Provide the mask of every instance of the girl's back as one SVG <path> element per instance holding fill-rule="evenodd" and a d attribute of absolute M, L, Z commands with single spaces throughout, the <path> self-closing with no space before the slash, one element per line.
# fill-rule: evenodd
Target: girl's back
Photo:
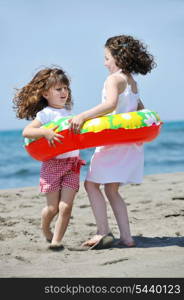
<path fill-rule="evenodd" d="M 136 82 L 131 75 L 131 77 L 125 77 L 125 75 L 121 73 L 121 70 L 119 70 L 112 75 L 110 76 L 116 76 L 121 77 L 122 81 L 122 90 L 120 94 L 119 93 L 118 102 L 116 108 L 111 114 L 116 114 L 129 112 L 134 111 L 136 111 L 138 106 L 139 95 Z M 106 99 L 106 92 L 105 83 L 102 92 L 102 101 L 103 103 Z"/>

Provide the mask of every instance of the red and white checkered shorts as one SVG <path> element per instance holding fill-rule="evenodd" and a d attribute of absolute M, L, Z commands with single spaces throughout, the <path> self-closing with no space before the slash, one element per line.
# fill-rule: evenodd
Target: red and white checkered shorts
<path fill-rule="evenodd" d="M 69 187 L 74 190 L 78 191 L 79 189 L 80 173 L 80 167 L 86 163 L 78 157 L 67 157 L 69 158 L 59 159 L 54 158 L 44 162 L 42 164 L 40 172 L 40 191 L 43 193 L 47 193 L 61 190 L 63 186 L 64 187 Z"/>

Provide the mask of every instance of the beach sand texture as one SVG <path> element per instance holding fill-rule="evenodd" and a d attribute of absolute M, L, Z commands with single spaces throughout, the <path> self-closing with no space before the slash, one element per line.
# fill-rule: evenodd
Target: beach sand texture
<path fill-rule="evenodd" d="M 63 240 L 64 250 L 59 252 L 48 251 L 48 245 L 43 236 L 40 229 L 40 219 L 41 211 L 45 204 L 45 197 L 39 194 L 38 187 L 19 188 L 0 191 L 0 257 L 0 278 L 22 277 L 42 277 L 46 278 L 61 277 L 79 278 L 84 277 L 118 277 L 122 278 L 135 277 L 167 277 L 184 277 L 184 179 L 184 173 L 172 173 L 145 176 L 142 185 L 128 185 L 119 189 L 127 204 L 132 234 L 137 244 L 137 248 L 126 248 L 115 246 L 109 249 L 85 251 L 81 249 L 81 243 L 96 233 L 96 226 L 87 196 L 82 183 L 79 191 L 75 199 L 71 220 Z M 108 218 L 113 233 L 118 241 L 119 235 L 118 228 L 110 207 L 108 203 Z"/>

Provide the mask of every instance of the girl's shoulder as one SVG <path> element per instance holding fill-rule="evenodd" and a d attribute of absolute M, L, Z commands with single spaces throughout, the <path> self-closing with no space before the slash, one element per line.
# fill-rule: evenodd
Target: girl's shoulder
<path fill-rule="evenodd" d="M 51 121 L 55 121 L 60 118 L 65 117 L 71 114 L 67 111 L 67 110 L 63 108 L 64 109 L 55 108 L 48 106 L 46 107 L 37 113 L 36 118 L 38 120 L 43 124 L 45 124 Z"/>
<path fill-rule="evenodd" d="M 61 111 L 65 112 L 67 110 L 65 108 L 59 109 L 61 108 L 55 108 L 50 106 L 46 106 L 46 107 L 39 111 L 39 113 L 48 114 L 55 112 L 58 113 Z"/>
<path fill-rule="evenodd" d="M 109 75 L 106 79 L 104 85 L 104 86 L 108 87 L 106 86 L 117 86 L 117 87 L 121 86 L 125 87 L 127 85 L 127 81 L 126 76 L 122 76 L 123 74 L 122 75 L 119 73 L 113 73 Z"/>
<path fill-rule="evenodd" d="M 37 112 L 36 116 L 35 120 L 36 119 L 42 123 L 43 124 L 44 124 L 50 121 L 49 117 L 50 115 L 50 111 L 49 113 L 48 107 L 46 107 L 44 108 L 38 112 Z"/>
<path fill-rule="evenodd" d="M 37 114 L 38 115 L 48 115 L 51 111 L 47 105 L 46 107 L 40 110 Z"/>
<path fill-rule="evenodd" d="M 106 82 L 116 82 L 120 83 L 119 82 L 123 83 L 127 83 L 127 79 L 126 75 L 123 75 L 125 74 L 118 72 L 116 72 L 111 74 L 107 77 Z"/>

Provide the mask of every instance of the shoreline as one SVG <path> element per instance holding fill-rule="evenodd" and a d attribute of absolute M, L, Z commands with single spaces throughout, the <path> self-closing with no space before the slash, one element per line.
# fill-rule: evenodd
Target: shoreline
<path fill-rule="evenodd" d="M 41 211 L 45 204 L 45 197 L 39 194 L 38 187 L 25 187 L 0 190 L 1 227 L 0 236 L 1 253 L 0 270 L 0 277 L 9 278 L 38 277 L 51 278 L 58 277 L 79 278 L 83 277 L 112 278 L 123 278 L 176 277 L 184 278 L 184 263 L 183 259 L 184 233 L 183 221 L 184 211 L 183 205 L 184 201 L 184 171 L 175 173 L 168 173 L 148 175 L 144 176 L 143 184 L 137 185 L 131 184 L 120 188 L 120 193 L 125 199 L 127 205 L 132 235 L 138 245 L 134 248 L 126 248 L 114 246 L 109 249 L 82 251 L 80 247 L 81 243 L 96 233 L 96 226 L 90 205 L 82 183 L 79 191 L 76 196 L 69 226 L 63 239 L 64 251 L 58 252 L 50 252 L 40 229 L 40 219 Z M 119 231 L 109 204 L 107 202 L 109 225 L 117 241 L 119 238 Z"/>
<path fill-rule="evenodd" d="M 3 192 L 14 192 L 12 191 L 16 192 L 18 190 L 31 189 L 35 189 L 35 191 L 37 190 L 38 195 L 39 193 L 39 173 L 38 176 L 38 185 L 25 186 L 15 187 L 6 188 L 4 189 L 5 188 L 0 188 L 0 193 Z M 152 176 L 157 176 L 155 177 L 160 176 L 171 176 L 171 174 L 176 174 L 179 175 L 180 173 L 182 177 L 184 173 L 184 171 L 177 171 L 175 172 L 171 172 L 157 173 L 145 174 L 143 177 L 143 182 L 139 184 L 128 184 L 124 186 L 131 185 L 140 185 L 144 183 L 145 178 Z M 84 182 L 84 180 L 80 180 L 80 189 L 81 189 L 82 186 Z M 79 193 L 80 191 L 79 189 Z"/>

